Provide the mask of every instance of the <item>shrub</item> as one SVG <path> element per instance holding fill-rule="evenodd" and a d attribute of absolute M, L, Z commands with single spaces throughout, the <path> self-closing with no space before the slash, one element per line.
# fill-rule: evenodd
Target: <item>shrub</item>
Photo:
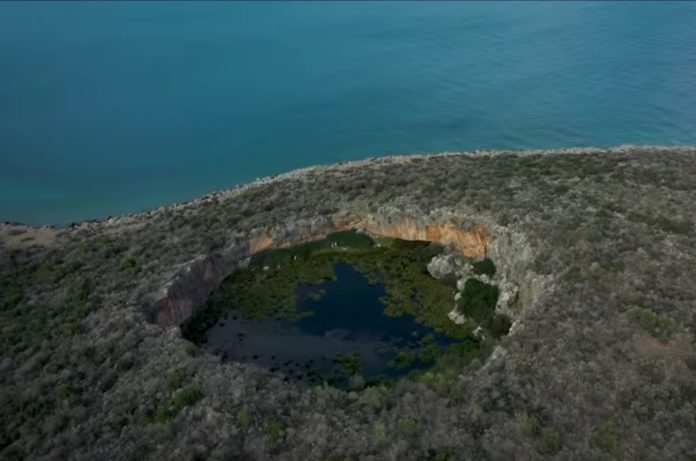
<path fill-rule="evenodd" d="M 541 442 L 540 449 L 541 453 L 551 455 L 558 453 L 561 447 L 560 438 L 557 432 L 549 427 L 541 429 Z"/>
<path fill-rule="evenodd" d="M 646 331 L 653 336 L 663 341 L 669 340 L 676 330 L 676 322 L 664 315 L 659 314 L 648 308 L 643 308 L 637 307 L 630 311 L 631 318 L 639 324 Z"/>
<path fill-rule="evenodd" d="M 379 421 L 374 424 L 374 436 L 377 443 L 380 444 L 385 443 L 388 439 L 388 431 L 386 427 L 382 422 Z"/>
<path fill-rule="evenodd" d="M 418 419 L 414 417 L 405 417 L 398 420 L 399 428 L 404 434 L 408 436 L 412 436 L 417 435 L 420 429 L 420 424 Z"/>
<path fill-rule="evenodd" d="M 511 321 L 509 317 L 503 314 L 497 314 L 492 316 L 486 327 L 491 333 L 493 337 L 498 338 L 507 334 L 511 326 Z"/>
<path fill-rule="evenodd" d="M 203 393 L 198 389 L 191 387 L 186 387 L 178 392 L 171 401 L 166 404 L 156 412 L 153 418 L 153 421 L 161 424 L 170 422 L 173 419 L 185 408 L 194 405 L 203 398 Z"/>
<path fill-rule="evenodd" d="M 446 368 L 454 366 L 466 366 L 478 360 L 484 360 L 491 353 L 492 349 L 491 342 L 481 341 L 466 341 L 457 343 L 451 344 L 443 354 L 438 361 L 438 367 L 442 367 Z"/>
<path fill-rule="evenodd" d="M 523 434 L 530 437 L 536 436 L 540 433 L 542 426 L 539 420 L 536 416 L 532 415 L 525 418 L 520 424 L 521 429 Z"/>
<path fill-rule="evenodd" d="M 340 368 L 341 374 L 345 377 L 349 377 L 361 372 L 363 365 L 359 356 L 356 352 L 352 352 L 347 354 L 337 353 L 333 360 Z"/>
<path fill-rule="evenodd" d="M 375 411 L 381 408 L 389 395 L 389 389 L 383 385 L 375 385 L 366 388 L 361 394 L 357 402 L 361 407 L 370 409 Z"/>
<path fill-rule="evenodd" d="M 203 393 L 199 390 L 192 387 L 188 387 L 183 389 L 174 397 L 173 402 L 174 407 L 177 409 L 177 412 L 186 407 L 193 405 L 203 398 Z"/>
<path fill-rule="evenodd" d="M 445 448 L 441 448 L 436 450 L 433 454 L 432 459 L 435 461 L 448 461 L 452 459 L 453 459 L 452 451 L 449 449 Z"/>
<path fill-rule="evenodd" d="M 282 266 L 298 259 L 303 260 L 317 254 L 337 247 L 343 249 L 363 250 L 371 248 L 375 245 L 375 241 L 365 234 L 352 230 L 346 230 L 333 233 L 321 240 L 296 245 L 290 248 L 282 248 L 266 251 L 254 256 L 250 266 L 252 268 L 260 268 L 265 266 L 272 267 Z"/>
<path fill-rule="evenodd" d="M 536 415 L 527 415 L 520 423 L 520 427 L 522 434 L 535 440 L 538 442 L 538 448 L 540 453 L 548 455 L 556 454 L 561 449 L 560 437 L 556 431 L 549 427 L 545 427 Z"/>
<path fill-rule="evenodd" d="M 433 344 L 429 344 L 421 349 L 417 358 L 424 364 L 434 363 L 442 354 L 441 350 L 438 346 Z"/>
<path fill-rule="evenodd" d="M 486 257 L 486 258 L 473 264 L 473 270 L 474 274 L 479 275 L 486 275 L 490 277 L 494 276 L 496 272 L 495 266 L 493 262 L 490 258 Z"/>
<path fill-rule="evenodd" d="M 90 301 L 93 290 L 91 281 L 88 279 L 83 279 L 80 283 L 71 287 L 70 294 L 70 302 L 71 312 L 74 318 L 79 320 L 86 316 L 92 309 L 92 304 Z"/>
<path fill-rule="evenodd" d="M 396 358 L 396 368 L 401 370 L 410 368 L 416 361 L 418 357 L 412 352 L 408 351 L 398 351 Z"/>
<path fill-rule="evenodd" d="M 278 420 L 271 420 L 266 428 L 266 432 L 270 439 L 273 444 L 279 443 L 283 438 L 285 434 L 285 427 L 284 423 Z"/>
<path fill-rule="evenodd" d="M 119 268 L 121 270 L 126 270 L 136 268 L 138 265 L 137 259 L 131 257 L 125 259 L 120 263 Z"/>
<path fill-rule="evenodd" d="M 463 293 L 458 302 L 458 310 L 467 317 L 473 319 L 480 324 L 487 324 L 493 316 L 499 295 L 499 290 L 496 286 L 471 278 L 466 281 Z"/>
<path fill-rule="evenodd" d="M 336 245 L 342 247 L 357 249 L 365 249 L 373 247 L 375 244 L 374 240 L 365 234 L 352 230 L 346 230 L 333 233 L 326 238 L 326 243 L 321 247 Z"/>
<path fill-rule="evenodd" d="M 619 439 L 618 433 L 613 423 L 609 421 L 607 421 L 597 428 L 593 435 L 592 444 L 606 453 L 611 455 L 615 454 L 618 447 Z"/>
<path fill-rule="evenodd" d="M 235 421 L 237 425 L 243 428 L 249 427 L 251 420 L 251 416 L 249 412 L 246 407 L 241 407 L 235 415 Z"/>
<path fill-rule="evenodd" d="M 72 404 L 77 404 L 80 400 L 80 394 L 78 390 L 71 386 L 67 385 L 62 385 L 58 390 L 58 394 L 60 398 L 66 400 Z"/>
<path fill-rule="evenodd" d="M 660 214 L 651 214 L 634 211 L 628 214 L 629 220 L 636 222 L 642 222 L 650 226 L 658 228 L 668 233 L 681 234 L 687 234 L 691 232 L 692 226 L 691 221 L 680 219 L 673 219 Z"/>
<path fill-rule="evenodd" d="M 188 376 L 184 369 L 179 369 L 174 372 L 170 377 L 168 383 L 170 389 L 175 390 L 180 388 L 187 382 Z"/>

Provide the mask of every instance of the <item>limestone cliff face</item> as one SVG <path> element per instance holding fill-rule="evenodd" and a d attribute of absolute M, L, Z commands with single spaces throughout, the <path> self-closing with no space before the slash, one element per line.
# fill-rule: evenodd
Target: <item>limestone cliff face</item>
<path fill-rule="evenodd" d="M 158 303 L 156 322 L 161 325 L 174 325 L 189 317 L 195 310 L 197 301 L 208 294 L 209 290 L 213 289 L 219 278 L 218 271 L 212 259 L 205 257 L 200 257 L 190 263 L 183 272 L 162 289 L 164 294 Z"/>
<path fill-rule="evenodd" d="M 452 217 L 441 219 L 428 216 L 400 216 L 393 213 L 358 216 L 343 216 L 339 218 L 318 217 L 314 219 L 289 223 L 252 234 L 248 242 L 227 249 L 217 255 L 200 256 L 184 266 L 163 288 L 148 309 L 154 322 L 163 326 L 181 325 L 200 307 L 221 281 L 236 269 L 245 265 L 251 256 L 265 250 L 286 247 L 324 238 L 330 233 L 342 230 L 353 229 L 361 230 L 373 236 L 393 237 L 408 240 L 425 240 L 451 246 L 464 256 L 478 258 L 486 255 L 493 239 L 482 222 L 465 228 L 459 226 Z"/>
<path fill-rule="evenodd" d="M 250 238 L 249 243 L 249 248 L 252 255 L 269 249 L 274 248 L 274 240 L 272 236 L 268 234 L 264 234 Z"/>
<path fill-rule="evenodd" d="M 200 256 L 187 264 L 165 285 L 155 297 L 155 301 L 147 306 L 146 310 L 150 315 L 153 322 L 162 326 L 171 326 L 180 325 L 188 319 L 205 301 L 213 290 L 236 268 L 244 265 L 250 255 L 248 246 L 234 247 L 222 255 L 212 256 Z"/>
<path fill-rule="evenodd" d="M 438 223 L 426 224 L 413 219 L 405 219 L 401 221 L 385 223 L 372 217 L 362 222 L 358 226 L 368 233 L 373 235 L 399 238 L 405 240 L 416 240 L 429 241 L 445 245 L 451 245 L 464 256 L 477 258 L 485 256 L 492 240 L 484 225 L 480 223 L 469 229 L 460 228 L 455 222 L 449 221 Z"/>
<path fill-rule="evenodd" d="M 372 236 L 399 238 L 405 240 L 431 241 L 439 244 L 452 246 L 464 256 L 476 258 L 485 256 L 492 242 L 491 237 L 483 224 L 477 224 L 470 229 L 463 229 L 452 221 L 430 224 L 425 224 L 415 219 L 408 218 L 394 222 L 382 220 L 377 216 L 369 215 L 364 218 L 355 218 L 334 222 L 323 229 L 316 229 L 317 233 L 302 235 L 283 233 L 275 237 L 269 233 L 265 233 L 250 239 L 249 244 L 251 255 L 265 250 L 290 246 L 309 241 L 322 239 L 332 232 L 351 229 L 359 229 Z"/>
<path fill-rule="evenodd" d="M 330 233 L 347 225 L 346 221 L 340 221 L 338 225 L 331 220 L 324 217 L 319 217 L 312 220 L 294 222 L 268 230 L 258 231 L 252 234 L 247 242 L 226 248 L 217 255 L 201 255 L 183 266 L 155 296 L 155 301 L 146 305 L 145 309 L 154 323 L 165 327 L 181 325 L 193 314 L 198 307 L 202 306 L 215 288 L 235 270 L 246 265 L 252 255 L 266 250 L 290 246 L 304 242 L 323 238 Z"/>

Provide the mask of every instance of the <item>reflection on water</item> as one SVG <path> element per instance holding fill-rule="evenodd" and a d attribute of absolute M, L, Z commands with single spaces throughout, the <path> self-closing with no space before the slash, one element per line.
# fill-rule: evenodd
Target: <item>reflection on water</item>
<path fill-rule="evenodd" d="M 358 354 L 362 367 L 362 375 L 368 379 L 382 375 L 392 378 L 400 376 L 426 364 L 421 361 L 404 359 L 410 353 L 417 355 L 426 347 L 443 347 L 453 342 L 407 315 L 396 318 L 383 315 L 384 307 L 380 299 L 386 293 L 382 285 L 370 285 L 365 277 L 346 264 L 335 264 L 336 279 L 317 285 L 302 285 L 297 290 L 299 310 L 308 314 L 296 322 L 272 318 L 261 321 L 249 320 L 236 313 L 230 313 L 208 331 L 206 348 L 228 360 L 250 362 L 285 374 L 286 378 L 318 382 L 325 380 L 339 383 L 347 377 L 341 375 L 341 365 L 335 361 L 337 354 Z"/>

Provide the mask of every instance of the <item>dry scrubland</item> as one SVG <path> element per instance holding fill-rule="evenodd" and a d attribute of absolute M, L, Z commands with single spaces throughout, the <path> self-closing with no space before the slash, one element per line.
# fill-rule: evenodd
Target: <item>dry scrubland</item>
<path fill-rule="evenodd" d="M 696 350 L 694 346 L 696 287 L 696 242 L 694 238 L 696 191 L 696 149 L 627 147 L 606 151 L 527 153 L 488 153 L 388 158 L 302 170 L 187 203 L 130 216 L 53 230 L 6 224 L 0 230 L 0 459 L 307 459 L 318 460 L 577 459 L 696 459 Z M 151 322 L 153 305 L 167 283 L 201 255 L 226 254 L 249 245 L 249 236 L 322 220 L 348 220 L 353 215 L 440 221 L 453 219 L 463 226 L 484 225 L 493 238 L 492 256 L 503 275 L 535 292 L 509 309 L 515 322 L 509 336 L 503 337 L 490 357 L 464 360 L 448 371 L 354 392 L 283 382 L 282 377 L 247 364 L 225 364 L 183 339 L 178 326 L 163 327 Z"/>

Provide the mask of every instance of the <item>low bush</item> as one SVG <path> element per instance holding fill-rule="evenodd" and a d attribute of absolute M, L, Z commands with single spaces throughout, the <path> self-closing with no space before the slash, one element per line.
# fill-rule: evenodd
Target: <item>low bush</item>
<path fill-rule="evenodd" d="M 597 428 L 594 433 L 592 439 L 592 444 L 606 453 L 610 455 L 614 455 L 618 448 L 619 438 L 617 430 L 613 422 L 607 421 Z"/>
<path fill-rule="evenodd" d="M 666 341 L 670 339 L 676 330 L 676 323 L 668 317 L 657 313 L 649 308 L 636 307 L 630 311 L 629 316 L 651 335 L 663 341 Z"/>
<path fill-rule="evenodd" d="M 546 427 L 541 430 L 540 451 L 541 453 L 549 455 L 554 455 L 560 451 L 561 445 L 559 434 L 551 428 Z"/>
<path fill-rule="evenodd" d="M 495 266 L 493 262 L 490 258 L 486 257 L 486 258 L 480 261 L 476 262 L 472 265 L 473 269 L 473 273 L 477 275 L 486 275 L 490 277 L 494 276 L 496 272 Z"/>
<path fill-rule="evenodd" d="M 192 387 L 186 387 L 177 392 L 171 400 L 163 405 L 155 414 L 152 421 L 161 424 L 167 423 L 174 419 L 183 409 L 194 405 L 203 398 L 203 394 L 199 389 Z"/>
<path fill-rule="evenodd" d="M 276 444 L 282 441 L 285 435 L 285 425 L 282 421 L 276 420 L 271 420 L 266 428 L 266 432 L 272 443 Z"/>
<path fill-rule="evenodd" d="M 470 278 L 465 283 L 464 289 L 457 305 L 459 311 L 468 318 L 472 319 L 481 325 L 486 325 L 491 321 L 495 314 L 495 309 L 499 295 L 499 290 L 497 286 L 483 282 L 474 278 Z"/>

